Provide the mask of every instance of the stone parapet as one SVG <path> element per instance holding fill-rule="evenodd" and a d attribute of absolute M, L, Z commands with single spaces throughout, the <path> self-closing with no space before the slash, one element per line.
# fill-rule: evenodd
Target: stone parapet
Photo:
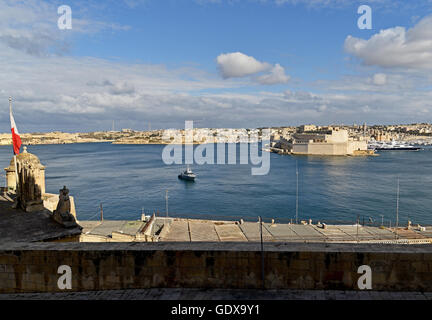
<path fill-rule="evenodd" d="M 370 266 L 372 273 L 372 289 L 392 291 L 432 291 L 432 247 L 428 245 L 332 244 L 266 243 L 262 255 L 259 243 L 179 243 L 36 243 L 0 245 L 0 293 L 27 292 L 46 292 L 65 291 L 58 288 L 58 281 L 61 276 L 58 272 L 58 268 L 63 265 L 70 266 L 72 274 L 72 287 L 69 291 L 154 288 L 224 288 L 228 289 L 261 288 L 264 274 L 264 288 L 270 289 L 359 290 L 358 283 L 359 277 L 358 268 L 363 265 Z"/>

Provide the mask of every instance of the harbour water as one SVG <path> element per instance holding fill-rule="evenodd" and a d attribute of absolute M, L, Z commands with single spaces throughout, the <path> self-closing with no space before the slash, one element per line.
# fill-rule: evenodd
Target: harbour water
<path fill-rule="evenodd" d="M 87 144 L 39 145 L 29 146 L 28 151 L 37 155 L 46 167 L 46 191 L 54 194 L 65 185 L 70 189 L 70 194 L 74 196 L 79 220 L 94 220 L 99 218 L 99 204 L 103 203 L 104 219 L 121 220 L 138 220 L 143 209 L 147 213 L 159 210 L 159 214 L 165 216 L 165 194 L 168 189 L 168 210 L 170 215 L 178 215 L 183 217 L 236 218 L 242 217 L 252 219 L 260 216 L 286 222 L 295 219 L 296 205 L 296 161 L 299 169 L 299 185 L 298 212 L 299 220 L 311 219 L 323 222 L 354 222 L 358 217 L 366 222 L 371 218 L 374 222 L 394 225 L 396 218 L 397 179 L 400 179 L 399 225 L 406 224 L 408 219 L 415 224 L 432 225 L 432 147 L 417 152 L 391 151 L 381 152 L 379 157 L 340 157 L 282 156 L 270 153 L 271 165 L 269 175 L 251 176 L 251 165 L 191 165 L 192 170 L 198 175 L 195 183 L 178 180 L 178 174 L 185 169 L 186 165 L 165 165 L 161 157 L 164 145 L 118 145 L 107 143 L 89 143 Z M 5 168 L 12 157 L 12 147 L 0 146 L 0 160 Z"/>

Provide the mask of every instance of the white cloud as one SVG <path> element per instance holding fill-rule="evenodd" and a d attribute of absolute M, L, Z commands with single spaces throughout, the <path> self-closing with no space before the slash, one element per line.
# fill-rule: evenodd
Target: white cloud
<path fill-rule="evenodd" d="M 223 80 L 216 76 L 194 68 L 188 67 L 169 69 L 163 65 L 137 64 L 129 64 L 96 58 L 80 57 L 29 55 L 22 51 L 17 51 L 0 42 L 1 57 L 0 62 L 0 81 L 3 85 L 0 89 L 0 105 L 7 105 L 7 99 L 9 95 L 13 96 L 15 117 L 21 132 L 44 130 L 92 130 L 109 129 L 113 119 L 121 126 L 141 129 L 146 128 L 147 121 L 152 121 L 154 127 L 176 126 L 181 128 L 184 118 L 194 119 L 207 117 L 219 121 L 228 115 L 217 110 L 237 109 L 233 105 L 246 100 L 239 97 L 205 97 L 201 90 L 220 90 L 226 88 L 235 88 L 246 84 L 241 81 Z M 0 114 L 0 121 L 6 129 L 8 125 L 7 113 Z"/>
<path fill-rule="evenodd" d="M 288 90 L 284 91 L 284 98 L 291 101 L 297 101 L 295 102 L 306 101 L 317 101 L 321 99 L 319 96 L 314 94 L 310 92 L 304 91 L 295 91 Z"/>
<path fill-rule="evenodd" d="M 319 112 L 323 112 L 327 110 L 327 105 L 323 104 L 325 105 L 319 105 L 317 108 L 317 109 Z"/>
<path fill-rule="evenodd" d="M 32 55 L 43 55 L 49 47 L 58 46 L 62 39 L 59 32 L 56 32 L 57 20 L 56 21 L 57 8 L 45 2 L 38 2 L 30 0 L 24 0 L 19 2 L 5 1 L 0 1 L 0 42 L 6 44 L 8 47 L 25 52 Z"/>
<path fill-rule="evenodd" d="M 146 128 L 150 120 L 153 128 L 183 127 L 185 119 L 204 119 L 199 126 L 218 127 L 254 127 L 318 122 L 322 124 L 334 122 L 376 122 L 389 121 L 396 122 L 419 121 L 432 114 L 432 93 L 424 89 L 426 81 L 417 75 L 401 76 L 389 71 L 385 75 L 385 86 L 378 86 L 380 76 L 346 79 L 341 79 L 336 83 L 324 82 L 316 86 L 316 94 L 304 88 L 298 89 L 298 83 L 291 84 L 299 90 L 280 92 L 257 92 L 248 87 L 252 81 L 270 84 L 287 82 L 289 77 L 282 66 L 261 61 L 241 53 L 226 54 L 231 58 L 224 62 L 226 76 L 224 80 L 218 76 L 193 67 L 171 68 L 161 65 L 124 63 L 110 60 L 76 56 L 70 57 L 45 54 L 48 49 L 63 43 L 63 38 L 48 32 L 44 38 L 45 8 L 42 2 L 40 11 L 33 7 L 38 5 L 37 1 L 23 0 L 34 5 L 23 9 L 12 6 L 12 1 L 0 1 L 0 18 L 0 71 L 0 105 L 7 109 L 7 97 L 13 95 L 15 116 L 20 132 L 63 130 L 105 130 L 111 128 L 112 120 L 116 120 L 116 127 Z M 0 114 L 0 122 L 6 132 L 9 125 L 7 111 Z M 9 37 L 20 39 L 15 46 Z M 74 29 L 80 30 L 80 24 L 74 21 Z M 51 20 L 56 25 L 56 9 Z M 13 21 L 29 21 L 21 24 Z M 35 40 L 27 43 L 22 39 Z M 101 21 L 100 26 L 109 25 Z"/>
<path fill-rule="evenodd" d="M 349 53 L 361 59 L 365 65 L 372 65 L 389 68 L 398 68 L 421 69 L 423 68 L 432 69 L 432 15 L 426 17 L 421 20 L 412 28 L 407 30 L 403 27 L 396 27 L 383 30 L 366 40 L 348 36 L 345 41 L 345 50 Z"/>
<path fill-rule="evenodd" d="M 216 60 L 221 73 L 224 78 L 242 77 L 252 75 L 264 71 L 268 70 L 272 67 L 270 64 L 263 62 L 257 61 L 254 57 L 248 56 L 240 52 L 235 52 L 233 53 L 228 53 L 219 55 Z"/>
<path fill-rule="evenodd" d="M 263 72 L 269 72 L 253 78 L 257 83 L 268 85 L 285 83 L 289 81 L 290 77 L 285 74 L 285 69 L 279 64 L 275 64 L 273 67 L 270 63 L 257 61 L 254 57 L 246 55 L 240 52 L 236 52 L 232 53 L 228 53 L 219 55 L 216 60 L 221 74 L 224 79 L 245 77 L 259 74 Z"/>
<path fill-rule="evenodd" d="M 371 112 L 371 108 L 367 105 L 365 105 L 365 106 L 361 108 L 362 112 L 367 113 Z"/>
<path fill-rule="evenodd" d="M 381 73 L 377 73 L 376 75 L 375 73 L 372 79 L 372 82 L 376 85 L 385 85 L 387 82 L 387 78 L 386 74 Z"/>
<path fill-rule="evenodd" d="M 212 75 L 192 68 L 182 69 L 168 69 L 162 65 L 127 64 L 94 58 L 62 57 L 56 56 L 45 58 L 17 53 L 0 45 L 0 51 L 5 59 L 0 61 L 0 82 L 4 84 L 0 90 L 0 100 L 7 106 L 7 97 L 11 94 L 14 98 L 15 117 L 21 132 L 41 130 L 102 130 L 111 128 L 113 118 L 118 127 L 147 128 L 148 121 L 152 121 L 152 127 L 182 127 L 185 119 L 205 119 L 198 125 L 209 127 L 256 127 L 268 125 L 282 125 L 315 122 L 323 124 L 330 123 L 372 122 L 377 123 L 384 121 L 396 122 L 417 121 L 432 113 L 432 93 L 425 90 L 415 90 L 415 84 L 425 82 L 421 79 L 392 75 L 386 86 L 378 86 L 372 83 L 373 76 L 366 78 L 360 83 L 358 77 L 343 79 L 337 83 L 325 82 L 318 87 L 319 94 L 303 90 L 287 90 L 281 93 L 271 92 L 235 92 L 236 87 L 246 85 L 237 81 L 217 79 Z M 0 115 L 0 121 L 6 129 L 9 120 L 6 113 Z M 408 85 L 400 87 L 398 83 Z"/>
<path fill-rule="evenodd" d="M 130 29 L 130 27 L 98 20 L 93 17 L 88 19 L 83 19 L 84 13 L 78 14 L 80 10 L 73 8 L 72 13 L 73 25 L 72 29 L 66 32 L 58 29 L 57 22 L 59 17 L 56 5 L 47 1 L 25 0 L 17 1 L 5 0 L 0 2 L 0 42 L 13 49 L 24 52 L 30 55 L 41 56 L 45 56 L 53 53 L 58 54 L 62 54 L 69 50 L 68 38 L 77 33 L 89 33 L 93 34 L 105 30 L 125 31 Z"/>
<path fill-rule="evenodd" d="M 283 67 L 282 67 L 278 64 L 276 64 L 272 69 L 269 74 L 266 74 L 258 77 L 257 80 L 259 83 L 268 85 L 286 83 L 289 81 L 290 77 L 285 74 L 285 71 Z"/>
<path fill-rule="evenodd" d="M 116 95 L 131 95 L 135 93 L 136 91 L 134 85 L 129 83 L 126 81 L 122 82 L 120 82 L 114 85 L 112 85 L 109 91 L 111 94 Z"/>

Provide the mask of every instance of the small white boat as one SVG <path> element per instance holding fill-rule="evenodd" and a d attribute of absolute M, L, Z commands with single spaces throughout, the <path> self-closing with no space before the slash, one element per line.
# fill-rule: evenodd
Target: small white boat
<path fill-rule="evenodd" d="M 194 181 L 196 177 L 196 176 L 188 166 L 186 170 L 179 175 L 178 178 L 181 179 L 189 181 Z"/>

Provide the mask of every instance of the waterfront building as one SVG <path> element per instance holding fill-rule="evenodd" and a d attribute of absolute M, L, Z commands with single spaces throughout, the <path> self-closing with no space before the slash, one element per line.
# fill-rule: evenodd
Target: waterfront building
<path fill-rule="evenodd" d="M 361 137 L 355 138 L 350 138 L 347 131 L 348 130 L 330 127 L 325 130 L 314 132 L 297 133 L 293 134 L 292 138 L 284 144 L 288 150 L 293 154 L 316 155 L 351 155 L 367 153 L 367 141 Z"/>
<path fill-rule="evenodd" d="M 317 130 L 317 126 L 315 125 L 310 124 L 308 125 L 301 125 L 299 128 L 299 132 L 306 132 L 313 131 Z"/>

